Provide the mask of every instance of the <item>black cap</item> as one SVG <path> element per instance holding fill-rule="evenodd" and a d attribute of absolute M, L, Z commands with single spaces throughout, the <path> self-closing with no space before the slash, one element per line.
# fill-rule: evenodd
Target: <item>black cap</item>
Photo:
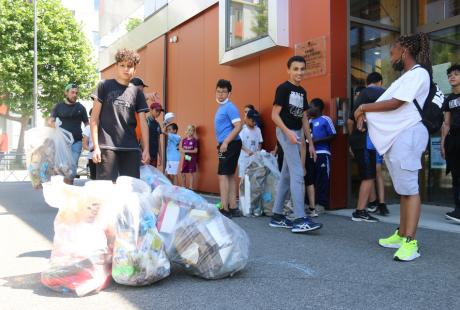
<path fill-rule="evenodd" d="M 141 85 L 145 87 L 148 87 L 148 85 L 146 85 L 142 79 L 138 77 L 135 77 L 130 80 L 130 83 L 136 86 L 141 86 Z"/>

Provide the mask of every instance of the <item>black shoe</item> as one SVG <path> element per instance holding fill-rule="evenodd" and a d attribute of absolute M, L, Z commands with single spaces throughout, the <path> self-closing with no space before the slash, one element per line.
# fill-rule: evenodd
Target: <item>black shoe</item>
<path fill-rule="evenodd" d="M 231 215 L 231 217 L 242 217 L 242 215 L 241 211 L 237 208 L 229 208 L 229 212 Z"/>
<path fill-rule="evenodd" d="M 455 209 L 454 211 L 446 213 L 445 216 L 448 219 L 454 221 L 458 223 L 460 223 L 460 210 Z"/>
<path fill-rule="evenodd" d="M 370 215 L 367 210 L 354 210 L 356 211 L 352 213 L 352 218 L 350 218 L 354 221 L 358 221 L 373 222 L 378 222 L 380 221 L 376 218 Z"/>
<path fill-rule="evenodd" d="M 379 203 L 378 205 L 377 199 L 376 201 L 370 202 L 368 203 L 367 207 L 367 211 L 373 213 L 377 211 L 378 207 Z"/>
<path fill-rule="evenodd" d="M 379 203 L 378 208 L 379 213 L 381 216 L 385 216 L 389 214 L 390 213 L 388 209 L 386 204 L 384 203 Z"/>
<path fill-rule="evenodd" d="M 219 209 L 220 213 L 226 217 L 230 219 L 232 218 L 232 214 L 231 212 L 226 210 L 222 208 L 223 209 Z"/>

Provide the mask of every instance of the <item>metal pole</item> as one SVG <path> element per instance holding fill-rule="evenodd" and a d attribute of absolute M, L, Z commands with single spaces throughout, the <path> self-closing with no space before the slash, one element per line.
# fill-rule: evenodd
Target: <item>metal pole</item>
<path fill-rule="evenodd" d="M 33 0 L 34 2 L 34 57 L 33 78 L 33 88 L 34 86 L 33 95 L 33 127 L 37 127 L 38 113 L 38 92 L 37 77 L 38 73 L 37 66 L 37 0 Z"/>

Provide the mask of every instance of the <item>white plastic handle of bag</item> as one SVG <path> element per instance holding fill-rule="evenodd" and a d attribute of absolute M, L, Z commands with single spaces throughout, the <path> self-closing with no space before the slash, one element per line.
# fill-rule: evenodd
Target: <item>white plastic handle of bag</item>
<path fill-rule="evenodd" d="M 62 123 L 62 121 L 58 118 L 56 118 L 55 122 L 56 126 L 56 129 L 62 133 L 68 145 L 72 145 L 74 143 L 74 139 L 72 133 L 61 127 Z"/>

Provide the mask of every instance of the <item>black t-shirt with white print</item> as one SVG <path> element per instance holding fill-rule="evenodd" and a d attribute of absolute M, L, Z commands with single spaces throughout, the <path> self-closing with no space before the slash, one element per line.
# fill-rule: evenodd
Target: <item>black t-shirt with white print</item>
<path fill-rule="evenodd" d="M 279 105 L 282 107 L 279 115 L 281 119 L 287 128 L 294 130 L 298 130 L 302 128 L 302 119 L 304 111 L 308 110 L 307 94 L 304 88 L 300 86 L 297 86 L 288 81 L 287 81 L 280 85 L 279 85 L 276 91 L 274 102 L 273 104 Z"/>
<path fill-rule="evenodd" d="M 135 129 L 137 124 L 135 116 L 135 112 L 148 112 L 149 110 L 147 106 L 144 94 L 135 86 L 131 84 L 128 86 L 118 83 L 115 79 L 100 81 L 94 94 L 96 98 L 102 105 L 99 120 L 98 137 L 100 149 L 122 150 L 139 150 L 139 145 L 136 138 Z"/>
<path fill-rule="evenodd" d="M 443 108 L 442 108 L 444 112 L 451 112 L 450 129 L 452 131 L 454 130 L 458 132 L 460 129 L 460 94 L 450 94 L 445 100 L 443 104 Z"/>

